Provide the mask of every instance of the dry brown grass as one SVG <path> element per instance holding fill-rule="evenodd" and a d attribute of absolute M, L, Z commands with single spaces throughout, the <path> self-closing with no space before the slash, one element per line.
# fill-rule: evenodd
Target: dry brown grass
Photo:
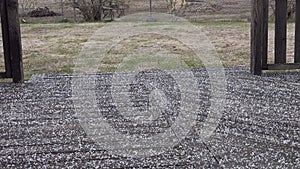
<path fill-rule="evenodd" d="M 84 45 L 89 39 L 94 32 L 96 30 L 106 24 L 104 23 L 58 23 L 54 24 L 21 24 L 25 74 L 27 80 L 32 74 L 47 73 L 71 73 L 74 66 L 73 61 L 80 53 Z M 202 22 L 200 23 L 194 23 L 194 24 L 202 27 L 208 37 L 214 46 L 225 66 L 231 66 L 242 65 L 249 66 L 250 60 L 250 23 L 246 22 Z M 292 63 L 294 35 L 294 26 L 291 22 L 288 26 L 289 30 L 288 39 L 288 61 Z M 270 30 L 269 57 L 271 63 L 273 59 L 274 41 L 274 25 L 270 23 Z M 199 67 L 199 61 L 192 60 L 187 60 L 190 67 Z M 106 64 L 111 64 L 112 67 L 115 63 L 115 57 L 113 56 L 110 58 L 105 58 Z M 4 69 L 3 59 L 0 60 L 0 70 Z M 116 51 L 111 52 L 117 55 L 121 54 Z M 3 51 L 0 57 L 3 58 Z M 122 51 L 126 53 L 126 49 Z M 119 62 L 118 58 L 116 62 Z"/>
<path fill-rule="evenodd" d="M 222 61 L 224 66 L 248 65 L 250 60 L 250 23 L 246 22 L 216 22 L 214 23 L 200 23 L 203 27 L 207 33 L 206 33 L 210 40 L 214 45 Z"/>
<path fill-rule="evenodd" d="M 210 38 L 216 49 L 225 66 L 234 66 L 239 65 L 250 66 L 250 23 L 246 22 L 216 22 L 214 23 L 202 23 L 199 25 L 205 25 L 204 27 L 207 32 L 207 36 Z M 294 47 L 294 36 L 295 28 L 294 23 L 288 23 L 287 54 L 287 63 L 293 63 Z M 268 57 L 269 63 L 274 63 L 274 36 L 275 34 L 274 23 L 269 23 L 269 39 L 268 52 L 269 50 Z"/>
<path fill-rule="evenodd" d="M 63 23 L 58 24 L 22 24 L 21 27 L 22 36 L 23 54 L 23 58 L 25 74 L 27 80 L 32 74 L 41 73 L 66 73 L 72 71 L 73 63 L 73 58 L 77 56 L 81 50 L 84 44 L 94 32 L 96 30 L 104 24 L 102 23 L 89 23 L 81 24 Z M 2 58 L 0 64 L 0 70 L 5 70 Z M 3 51 L 0 57 L 3 58 Z M 1 50 L 2 48 L 2 42 L 1 44 Z"/>

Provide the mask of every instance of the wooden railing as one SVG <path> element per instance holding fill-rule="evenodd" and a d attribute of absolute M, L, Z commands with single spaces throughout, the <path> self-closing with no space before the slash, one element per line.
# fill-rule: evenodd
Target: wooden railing
<path fill-rule="evenodd" d="M 253 0 L 251 35 L 251 73 L 255 75 L 261 75 L 263 70 L 279 70 L 300 69 L 300 0 L 296 0 L 296 9 L 295 30 L 294 63 L 288 63 L 286 58 L 287 54 L 287 0 L 276 0 L 275 3 L 275 50 L 274 48 L 275 57 L 274 64 L 268 64 L 268 28 L 269 0 Z"/>

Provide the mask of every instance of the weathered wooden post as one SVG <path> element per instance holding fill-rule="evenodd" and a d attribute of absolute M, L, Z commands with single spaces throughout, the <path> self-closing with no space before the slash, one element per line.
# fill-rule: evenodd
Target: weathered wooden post
<path fill-rule="evenodd" d="M 275 64 L 285 64 L 286 62 L 287 41 L 287 0 L 276 0 L 275 3 Z"/>
<path fill-rule="evenodd" d="M 1 3 L 1 19 L 2 31 L 3 43 L 5 63 L 5 73 L 1 73 L 1 77 L 4 78 L 13 78 L 13 82 L 20 83 L 24 82 L 24 78 L 22 58 L 22 50 L 21 39 L 20 26 L 18 8 L 18 0 L 2 0 Z"/>
<path fill-rule="evenodd" d="M 251 73 L 255 75 L 261 75 L 262 70 L 283 70 L 300 69 L 300 0 L 296 0 L 296 16 L 295 27 L 296 29 L 295 34 L 294 59 L 294 63 L 287 63 L 287 4 L 287 0 L 275 0 L 275 54 L 274 58 L 275 58 L 274 64 L 268 64 L 268 16 L 269 0 L 252 0 L 252 17 L 251 40 Z"/>
<path fill-rule="evenodd" d="M 255 75 L 261 75 L 262 71 L 263 68 L 267 67 L 267 62 L 268 30 L 268 5 L 269 1 L 267 0 L 253 0 L 252 9 L 252 13 L 251 34 L 251 73 Z"/>
<path fill-rule="evenodd" d="M 300 0 L 296 0 L 296 7 L 295 22 L 296 22 L 295 29 L 295 49 L 294 62 L 296 63 L 300 63 Z"/>
<path fill-rule="evenodd" d="M 269 34 L 268 29 L 269 12 L 269 0 L 264 0 L 263 5 L 263 23 L 262 27 L 263 31 L 262 44 L 262 62 L 262 69 L 267 69 L 268 67 L 268 32 Z"/>

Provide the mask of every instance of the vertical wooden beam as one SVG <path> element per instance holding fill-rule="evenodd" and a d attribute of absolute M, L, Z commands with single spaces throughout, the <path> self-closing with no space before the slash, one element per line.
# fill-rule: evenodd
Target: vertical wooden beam
<path fill-rule="evenodd" d="M 263 70 L 267 70 L 268 68 L 268 27 L 269 21 L 268 23 L 269 17 L 269 0 L 265 0 L 261 3 L 263 3 L 263 22 L 262 28 L 263 33 L 262 40 L 262 68 Z"/>
<path fill-rule="evenodd" d="M 2 32 L 3 46 L 4 52 L 5 70 L 5 77 L 7 78 L 11 78 L 12 76 L 11 62 L 10 53 L 10 49 L 9 28 L 8 21 L 9 23 L 7 10 L 6 5 L 7 7 L 6 0 L 2 0 L 1 3 L 1 22 Z"/>
<path fill-rule="evenodd" d="M 13 80 L 13 82 L 17 83 L 21 83 L 24 82 L 23 64 L 22 59 L 22 50 L 21 37 L 20 26 L 19 15 L 18 8 L 19 10 L 18 0 L 5 0 L 7 5 L 3 7 L 5 8 L 6 6 L 7 13 L 6 18 L 7 16 L 7 26 L 8 34 L 9 50 L 11 62 L 11 73 Z"/>
<path fill-rule="evenodd" d="M 294 61 L 296 63 L 300 63 L 300 0 L 296 0 L 296 9 L 295 26 L 295 44 Z"/>
<path fill-rule="evenodd" d="M 251 35 L 251 73 L 255 75 L 261 75 L 262 70 L 261 59 L 260 46 L 261 46 L 259 38 L 261 34 L 261 29 L 262 21 L 260 16 L 262 15 L 262 9 L 260 5 L 260 0 L 253 0 L 252 3 L 252 12 Z"/>
<path fill-rule="evenodd" d="M 266 17 L 266 8 L 268 8 L 268 0 L 253 0 L 252 3 L 252 14 L 251 35 L 251 73 L 255 75 L 261 75 L 262 71 L 262 58 L 267 54 L 266 47 L 267 43 L 265 41 L 268 37 L 267 31 L 267 27 L 268 17 Z"/>
<path fill-rule="evenodd" d="M 287 38 L 287 0 L 276 0 L 275 3 L 276 4 L 275 7 L 275 63 L 278 64 L 282 64 L 286 63 L 286 58 Z"/>

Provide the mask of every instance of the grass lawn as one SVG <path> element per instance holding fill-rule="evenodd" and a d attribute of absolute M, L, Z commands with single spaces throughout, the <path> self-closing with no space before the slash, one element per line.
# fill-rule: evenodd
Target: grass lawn
<path fill-rule="evenodd" d="M 77 56 L 83 47 L 84 43 L 88 41 L 90 36 L 99 28 L 105 24 L 101 23 L 81 23 L 77 24 L 73 23 L 56 23 L 54 24 L 21 24 L 22 41 L 23 53 L 23 58 L 25 75 L 25 79 L 29 79 L 32 74 L 51 73 L 68 73 L 72 72 L 73 62 L 73 58 Z M 4 68 L 3 60 L 1 59 L 0 66 L 0 68 L 3 72 Z M 3 59 L 3 53 L 0 54 Z"/>
<path fill-rule="evenodd" d="M 84 45 L 89 39 L 95 31 L 105 25 L 105 23 L 61 23 L 43 24 L 36 23 L 32 24 L 22 24 L 21 26 L 23 50 L 24 64 L 25 78 L 29 79 L 32 74 L 51 73 L 71 73 L 74 66 L 73 61 L 80 53 Z M 201 31 L 205 31 L 205 33 L 215 47 L 218 54 L 222 61 L 224 66 L 229 66 L 244 65 L 249 66 L 250 54 L 250 22 L 225 22 L 220 21 L 218 22 L 195 22 L 194 25 L 202 27 Z M 114 70 L 114 65 L 118 64 L 121 60 L 118 57 L 123 54 L 119 52 L 116 45 L 116 48 L 112 49 L 105 59 L 101 62 L 107 66 L 103 68 L 99 68 L 100 71 L 110 71 Z M 190 58 L 183 58 L 186 64 L 192 68 L 201 66 L 201 61 L 193 59 L 193 55 L 189 53 Z M 270 59 L 272 58 L 273 42 L 272 36 L 273 32 L 273 26 L 270 24 L 270 43 L 269 47 L 270 53 Z M 294 27 L 291 23 L 289 26 L 289 36 L 288 40 L 289 44 L 293 44 L 293 33 Z M 290 56 L 292 56 L 292 45 L 289 45 L 288 51 Z M 4 66 L 2 58 L 0 64 L 0 69 L 4 71 Z M 180 49 L 175 52 L 184 52 L 191 53 L 190 51 L 182 50 Z M 130 44 L 133 49 L 135 44 Z M 0 57 L 3 58 L 2 52 Z M 116 54 L 115 57 L 111 54 Z"/>

